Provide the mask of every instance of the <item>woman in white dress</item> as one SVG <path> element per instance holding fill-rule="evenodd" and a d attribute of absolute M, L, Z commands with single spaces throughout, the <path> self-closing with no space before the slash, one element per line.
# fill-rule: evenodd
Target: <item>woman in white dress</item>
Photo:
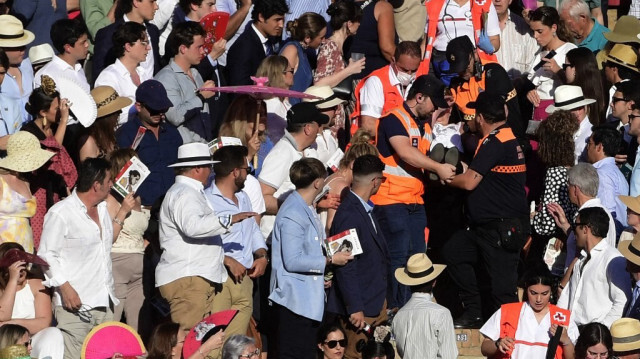
<path fill-rule="evenodd" d="M 0 267 L 0 324 L 15 324 L 25 327 L 31 335 L 32 341 L 31 357 L 40 358 L 62 359 L 64 355 L 64 344 L 62 334 L 58 328 L 51 327 L 52 321 L 51 295 L 44 286 L 42 280 L 34 277 L 27 269 L 27 262 L 23 260 L 18 260 L 5 267 Z M 7 242 L 0 245 L 0 261 L 11 251 L 25 252 L 21 245 L 11 242 Z"/>

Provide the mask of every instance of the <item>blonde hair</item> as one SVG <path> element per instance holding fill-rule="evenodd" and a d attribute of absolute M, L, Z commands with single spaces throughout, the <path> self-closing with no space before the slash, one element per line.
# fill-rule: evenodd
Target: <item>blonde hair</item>
<path fill-rule="evenodd" d="M 285 83 L 284 77 L 285 75 L 284 71 L 286 71 L 289 65 L 289 63 L 286 57 L 279 55 L 272 55 L 264 59 L 260 64 L 257 70 L 256 75 L 258 77 L 267 77 L 269 80 L 268 86 L 284 89 L 288 89 L 289 88 Z"/>
<path fill-rule="evenodd" d="M 249 95 L 237 95 L 231 103 L 226 112 L 219 131 L 219 136 L 226 136 L 239 138 L 244 146 L 247 146 L 247 141 L 246 128 L 249 120 L 250 121 L 254 122 L 258 114 L 258 110 L 256 104 L 256 100 Z M 263 132 L 257 135 L 262 144 L 266 141 L 266 134 Z M 261 109 L 266 108 L 266 104 L 261 101 Z"/>
<path fill-rule="evenodd" d="M 350 141 L 350 145 L 344 155 L 342 159 L 340 160 L 339 167 L 343 169 L 349 167 L 352 162 L 357 158 L 367 154 L 376 156 L 380 155 L 377 149 L 372 143 L 372 139 L 370 135 L 364 129 L 359 129 L 354 135 Z"/>

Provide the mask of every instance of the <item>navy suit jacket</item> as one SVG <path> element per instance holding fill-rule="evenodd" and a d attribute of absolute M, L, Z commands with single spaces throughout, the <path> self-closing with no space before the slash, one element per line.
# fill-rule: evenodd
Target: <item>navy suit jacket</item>
<path fill-rule="evenodd" d="M 250 21 L 243 32 L 229 49 L 227 57 L 227 66 L 229 84 L 233 86 L 240 85 L 252 85 L 254 81 L 251 81 L 250 76 L 255 76 L 257 70 L 260 64 L 266 57 L 263 45 L 259 37 L 252 27 Z"/>
<path fill-rule="evenodd" d="M 97 32 L 94 44 L 94 52 L 92 72 L 92 78 L 96 79 L 102 70 L 111 64 L 115 63 L 116 57 L 113 50 L 112 36 L 121 25 L 124 24 L 124 19 L 120 18 L 113 23 L 101 29 Z M 161 60 L 159 52 L 159 39 L 160 33 L 156 25 L 146 22 L 145 23 L 146 28 L 149 35 L 149 40 L 152 47 L 154 58 L 154 75 L 162 68 L 161 64 Z"/>
<path fill-rule="evenodd" d="M 334 266 L 334 282 L 329 291 L 327 302 L 327 311 L 343 315 L 349 315 L 361 311 L 368 317 L 377 317 L 380 313 L 386 297 L 387 285 L 387 277 L 394 273 L 388 273 L 389 255 L 387 244 L 377 220 L 373 216 L 377 231 L 374 229 L 371 218 L 365 210 L 359 198 L 349 190 L 336 212 L 330 231 L 330 236 L 352 228 L 356 229 L 363 252 L 344 266 Z"/>

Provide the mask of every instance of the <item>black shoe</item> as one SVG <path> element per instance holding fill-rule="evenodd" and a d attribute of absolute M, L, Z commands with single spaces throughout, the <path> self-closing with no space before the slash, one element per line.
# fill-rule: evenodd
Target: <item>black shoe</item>
<path fill-rule="evenodd" d="M 467 317 L 463 316 L 455 320 L 454 321 L 454 328 L 457 329 L 478 329 L 482 327 L 483 322 L 481 317 Z"/>
<path fill-rule="evenodd" d="M 459 158 L 459 152 L 456 146 L 451 148 L 448 148 L 444 157 L 444 163 L 449 164 L 455 166 L 458 164 Z"/>
<path fill-rule="evenodd" d="M 438 143 L 430 150 L 429 154 L 429 158 L 438 163 L 442 163 L 445 158 L 445 152 L 446 150 L 443 144 L 439 143 Z M 429 179 L 433 181 L 437 181 L 439 179 L 438 175 L 434 172 L 429 173 Z"/>

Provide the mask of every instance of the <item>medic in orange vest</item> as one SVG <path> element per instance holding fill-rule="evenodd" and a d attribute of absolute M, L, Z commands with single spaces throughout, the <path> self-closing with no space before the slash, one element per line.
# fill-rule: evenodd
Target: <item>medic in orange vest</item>
<path fill-rule="evenodd" d="M 425 4 L 428 18 L 426 32 L 423 42 L 424 55 L 418 70 L 418 76 L 429 73 L 429 66 L 434 50 L 435 42 L 446 42 L 460 36 L 467 36 L 473 41 L 479 50 L 478 54 L 482 63 L 497 62 L 496 52 L 500 46 L 500 32 L 496 11 L 491 0 L 427 0 Z"/>
<path fill-rule="evenodd" d="M 515 359 L 548 358 L 545 354 L 552 351 L 554 359 L 563 359 L 574 358 L 574 343 L 579 335 L 577 326 L 571 319 L 570 311 L 549 303 L 554 289 L 552 285 L 553 280 L 548 275 L 533 275 L 525 279 L 525 289 L 524 302 L 519 302 L 503 304 L 484 325 L 480 330 L 484 338 L 481 348 L 482 354 L 493 359 L 511 358 Z M 563 327 L 557 342 L 552 341 L 552 336 L 556 334 L 559 327 Z"/>
<path fill-rule="evenodd" d="M 450 91 L 458 110 L 462 113 L 463 120 L 468 121 L 472 121 L 475 117 L 475 110 L 467 107 L 467 104 L 476 100 L 479 93 L 485 90 L 485 82 L 483 74 L 483 67 L 478 58 L 478 53 L 467 36 L 461 36 L 450 41 L 447 46 L 446 57 L 450 65 L 450 72 L 458 75 L 451 80 Z"/>
<path fill-rule="evenodd" d="M 378 121 L 380 117 L 395 108 L 402 106 L 408 90 L 416 77 L 415 73 L 419 66 L 421 50 L 418 42 L 406 41 L 398 44 L 391 64 L 374 71 L 359 82 L 355 89 L 355 96 L 356 100 L 354 112 L 350 116 L 350 132 L 352 137 L 360 126 L 367 131 L 370 135 L 375 136 Z"/>

